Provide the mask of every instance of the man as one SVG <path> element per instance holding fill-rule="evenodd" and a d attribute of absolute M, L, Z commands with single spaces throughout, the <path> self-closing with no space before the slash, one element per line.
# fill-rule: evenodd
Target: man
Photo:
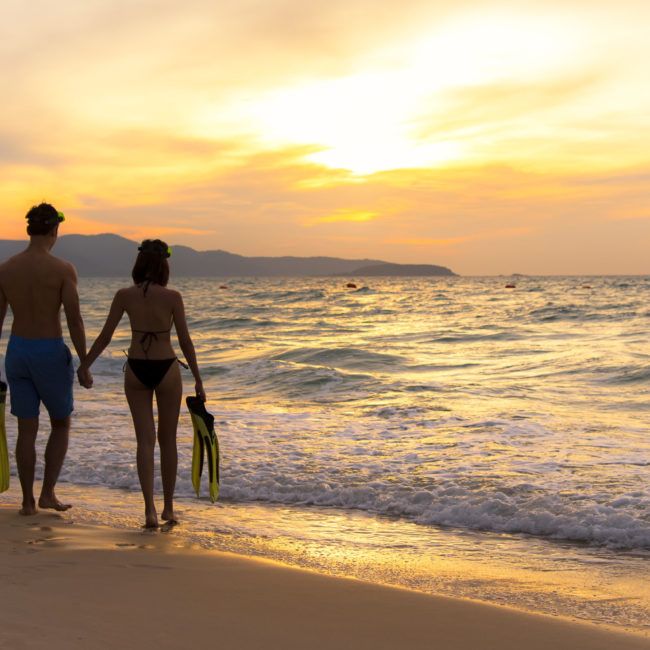
<path fill-rule="evenodd" d="M 59 224 L 64 220 L 64 215 L 46 202 L 31 208 L 27 214 L 27 232 L 31 239 L 26 249 L 0 265 L 0 337 L 8 305 L 13 312 L 13 326 L 7 348 L 5 363 L 11 401 L 11 413 L 18 418 L 18 435 L 16 449 L 17 467 L 23 494 L 21 514 L 31 515 L 37 512 L 33 491 L 36 455 L 35 443 L 39 425 L 39 411 L 41 401 L 50 415 L 51 431 L 46 448 L 44 478 L 38 503 L 39 507 L 64 511 L 71 506 L 60 502 L 55 494 L 55 487 L 67 450 L 73 402 L 73 370 L 72 357 L 62 338 L 60 310 L 63 306 L 71 339 L 81 362 L 86 357 L 86 339 L 77 290 L 77 275 L 73 265 L 53 256 L 50 252 L 57 240 Z M 79 378 L 89 388 L 93 380 L 88 373 Z"/>

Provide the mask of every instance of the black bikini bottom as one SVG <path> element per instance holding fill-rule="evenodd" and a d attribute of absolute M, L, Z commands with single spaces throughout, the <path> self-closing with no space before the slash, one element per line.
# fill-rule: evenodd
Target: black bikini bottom
<path fill-rule="evenodd" d="M 171 366 L 178 359 L 174 358 L 158 360 L 128 358 L 128 363 L 134 374 L 140 382 L 150 389 L 153 390 L 160 384 Z"/>

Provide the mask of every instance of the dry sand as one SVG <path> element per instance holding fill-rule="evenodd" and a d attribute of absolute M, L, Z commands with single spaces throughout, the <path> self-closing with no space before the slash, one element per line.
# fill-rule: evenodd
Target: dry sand
<path fill-rule="evenodd" d="M 407 649 L 627 650 L 650 648 L 649 638 L 612 632 L 608 630 L 464 600 L 430 596 L 346 579 L 334 578 L 257 559 L 182 547 L 173 533 L 129 531 L 75 524 L 73 515 L 40 514 L 31 518 L 19 517 L 11 507 L 0 506 L 0 648 L 11 650 L 86 650 L 146 648 L 227 648 L 232 650 Z"/>

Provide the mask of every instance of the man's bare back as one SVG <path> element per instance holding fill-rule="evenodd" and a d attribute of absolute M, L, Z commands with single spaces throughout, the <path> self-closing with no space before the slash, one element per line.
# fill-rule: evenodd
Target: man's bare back
<path fill-rule="evenodd" d="M 61 337 L 60 309 L 63 304 L 66 308 L 66 314 L 74 318 L 79 310 L 78 300 L 76 296 L 76 272 L 72 265 L 39 248 L 31 247 L 11 258 L 0 266 L 0 288 L 13 314 L 12 334 L 28 338 L 50 338 Z"/>
<path fill-rule="evenodd" d="M 44 404 L 49 414 L 52 427 L 46 450 L 44 478 L 38 503 L 39 507 L 66 510 L 69 506 L 58 501 L 54 489 L 66 454 L 73 402 L 73 386 L 74 370 L 71 354 L 62 337 L 60 313 L 63 306 L 71 339 L 81 362 L 86 358 L 86 343 L 77 290 L 77 276 L 73 265 L 54 256 L 50 252 L 57 240 L 59 224 L 64 221 L 64 215 L 49 204 L 43 203 L 32 208 L 27 215 L 29 243 L 26 249 L 0 265 L 0 337 L 8 308 L 13 312 L 12 329 L 6 352 L 5 367 L 11 402 L 11 412 L 18 418 L 18 437 L 16 447 L 16 461 L 23 494 L 21 514 L 30 515 L 37 512 L 33 489 L 36 453 L 35 442 L 39 427 L 40 406 Z M 84 378 L 84 385 L 91 385 L 92 379 L 89 375 Z"/>

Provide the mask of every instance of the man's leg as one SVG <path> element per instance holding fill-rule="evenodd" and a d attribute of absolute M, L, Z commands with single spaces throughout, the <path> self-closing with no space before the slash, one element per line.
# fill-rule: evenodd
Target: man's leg
<path fill-rule="evenodd" d="M 32 515 L 37 513 L 33 491 L 36 456 L 35 444 L 39 423 L 38 417 L 32 418 L 22 418 L 18 417 L 18 434 L 16 448 L 16 462 L 23 495 L 23 500 L 20 514 L 25 515 Z"/>
<path fill-rule="evenodd" d="M 49 508 L 61 511 L 69 509 L 72 505 L 61 503 L 56 496 L 54 490 L 57 481 L 67 452 L 71 418 L 67 417 L 62 419 L 51 418 L 52 430 L 45 451 L 45 463 L 44 478 L 38 505 L 42 508 Z"/>

